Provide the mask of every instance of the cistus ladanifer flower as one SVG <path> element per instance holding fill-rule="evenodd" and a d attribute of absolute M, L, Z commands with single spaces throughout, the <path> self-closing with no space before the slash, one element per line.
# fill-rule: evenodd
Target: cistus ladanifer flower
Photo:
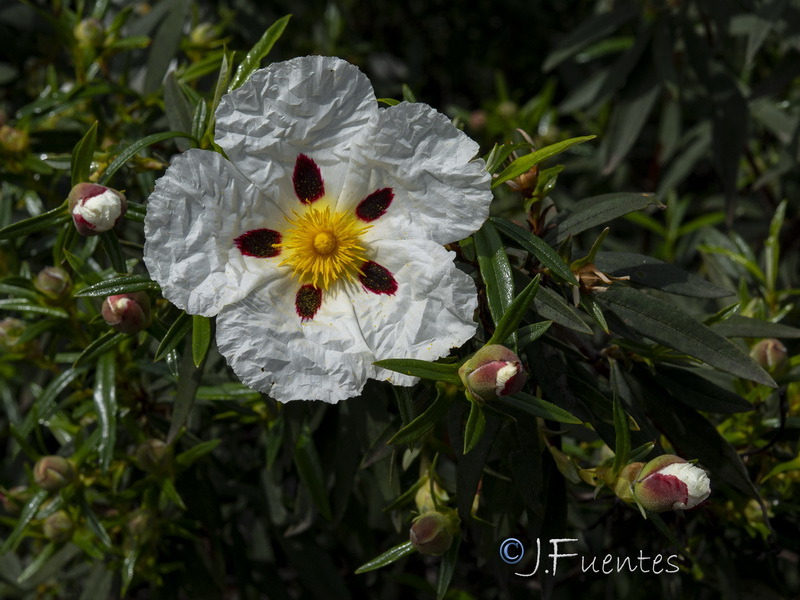
<path fill-rule="evenodd" d="M 133 292 L 131 293 L 108 296 L 104 301 L 101 310 L 102 316 L 106 323 L 121 333 L 134 334 L 148 327 L 151 321 L 151 306 L 149 298 L 145 292 Z"/>
<path fill-rule="evenodd" d="M 74 186 L 69 196 L 69 209 L 78 232 L 85 236 L 93 236 L 110 230 L 120 221 L 127 211 L 127 201 L 124 195 L 117 191 L 98 184 L 86 183 L 81 183 Z"/>
<path fill-rule="evenodd" d="M 515 394 L 521 390 L 526 380 L 525 372 L 520 360 L 514 352 L 504 346 L 492 344 L 485 346 L 479 350 L 459 368 L 459 374 L 464 385 L 469 393 L 478 401 L 485 402 L 497 397 Z"/>
<path fill-rule="evenodd" d="M 487 217 L 491 198 L 490 179 L 482 160 L 473 160 L 480 148 L 444 116 L 421 102 L 380 108 L 368 79 L 354 66 L 338 58 L 311 56 L 274 64 L 255 72 L 245 84 L 223 98 L 216 112 L 216 142 L 227 155 L 192 148 L 174 160 L 150 196 L 145 224 L 145 264 L 167 299 L 188 313 L 217 317 L 217 345 L 240 380 L 280 401 L 314 399 L 335 402 L 358 395 L 369 378 L 388 380 L 397 385 L 412 385 L 417 379 L 378 368 L 372 363 L 389 357 L 434 360 L 470 339 L 477 329 L 472 315 L 478 304 L 474 281 L 454 265 L 455 254 L 442 247 L 476 232 Z"/>
<path fill-rule="evenodd" d="M 704 470 L 675 455 L 662 455 L 645 464 L 633 485 L 633 496 L 636 502 L 645 509 L 655 512 L 663 512 L 671 510 L 684 510 L 693 508 L 708 498 L 710 494 L 710 479 Z"/>

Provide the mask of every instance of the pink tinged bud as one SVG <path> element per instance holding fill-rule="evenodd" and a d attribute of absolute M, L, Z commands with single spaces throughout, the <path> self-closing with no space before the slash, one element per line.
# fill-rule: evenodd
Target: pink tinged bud
<path fill-rule="evenodd" d="M 751 350 L 750 356 L 761 366 L 769 372 L 779 374 L 785 370 L 788 362 L 788 355 L 785 347 L 780 340 L 773 338 L 761 339 Z"/>
<path fill-rule="evenodd" d="M 69 207 L 76 228 L 81 235 L 93 236 L 112 229 L 123 217 L 127 209 L 127 202 L 125 196 L 119 192 L 101 185 L 88 183 L 82 183 L 75 186 L 69 194 Z"/>
<path fill-rule="evenodd" d="M 693 508 L 708 498 L 710 494 L 710 480 L 704 470 L 674 455 L 663 455 L 646 464 L 639 475 L 639 479 L 634 483 L 633 497 L 641 507 L 654 512 L 664 512 L 670 510 L 684 510 Z"/>
<path fill-rule="evenodd" d="M 64 510 L 60 510 L 48 516 L 43 522 L 42 525 L 43 534 L 45 538 L 54 542 L 64 542 L 70 538 L 73 528 L 73 522 L 69 515 Z"/>
<path fill-rule="evenodd" d="M 451 518 L 447 515 L 437 512 L 427 512 L 416 518 L 413 522 L 409 534 L 409 538 L 414 548 L 422 554 L 437 556 L 442 554 L 449 549 L 453 541 L 454 525 Z"/>
<path fill-rule="evenodd" d="M 70 289 L 71 283 L 71 279 L 68 273 L 64 269 L 57 267 L 45 267 L 37 276 L 34 281 L 34 287 L 43 294 L 49 298 L 56 299 L 64 295 Z"/>
<path fill-rule="evenodd" d="M 502 345 L 490 345 L 482 348 L 459 368 L 459 374 L 464 385 L 472 396 L 478 401 L 485 402 L 497 397 L 515 394 L 521 390 L 526 380 L 526 376 L 520 360 L 512 351 Z"/>
<path fill-rule="evenodd" d="M 145 292 L 134 292 L 127 294 L 113 295 L 106 298 L 102 305 L 101 314 L 106 323 L 118 331 L 124 333 L 133 334 L 143 330 L 150 325 L 151 317 L 150 299 Z"/>
<path fill-rule="evenodd" d="M 66 459 L 59 456 L 52 455 L 43 457 L 36 462 L 33 469 L 33 475 L 35 483 L 44 490 L 51 491 L 57 491 L 69 485 L 73 480 L 75 476 L 74 470 L 71 463 Z"/>

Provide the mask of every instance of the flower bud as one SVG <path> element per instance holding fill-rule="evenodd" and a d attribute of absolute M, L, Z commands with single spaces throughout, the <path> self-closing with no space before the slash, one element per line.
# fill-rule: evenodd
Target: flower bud
<path fill-rule="evenodd" d="M 437 556 L 442 554 L 450 548 L 454 535 L 458 529 L 458 518 L 454 511 L 449 510 L 445 513 L 430 511 L 415 518 L 410 529 L 409 538 L 414 548 L 422 554 Z"/>
<path fill-rule="evenodd" d="M 127 523 L 127 531 L 135 538 L 145 539 L 151 535 L 153 531 L 155 523 L 155 518 L 152 512 L 145 509 L 138 509 L 130 513 Z"/>
<path fill-rule="evenodd" d="M 470 394 L 479 402 L 485 402 L 499 396 L 511 395 L 521 390 L 526 380 L 526 376 L 520 360 L 512 351 L 502 345 L 489 345 L 483 347 L 461 366 L 459 370 L 459 376 Z"/>
<path fill-rule="evenodd" d="M 43 457 L 36 462 L 33 469 L 33 475 L 35 483 L 40 487 L 48 491 L 57 491 L 67 486 L 73 481 L 75 474 L 71 463 L 66 459 L 60 456 L 52 455 Z"/>
<path fill-rule="evenodd" d="M 86 48 L 101 48 L 105 40 L 105 30 L 103 25 L 97 18 L 88 18 L 79 22 L 75 27 L 73 31 L 74 35 L 79 46 Z"/>
<path fill-rule="evenodd" d="M 28 150 L 29 144 L 29 136 L 27 131 L 3 124 L 0 128 L 0 154 L 19 155 L 23 154 Z"/>
<path fill-rule="evenodd" d="M 133 334 L 143 330 L 150 325 L 151 317 L 150 302 L 149 298 L 145 292 L 133 292 L 127 294 L 113 295 L 106 298 L 102 305 L 101 314 L 106 323 L 118 331 L 124 333 Z"/>
<path fill-rule="evenodd" d="M 125 196 L 119 192 L 101 185 L 89 183 L 80 183 L 73 188 L 69 196 L 69 207 L 76 228 L 81 235 L 88 236 L 93 236 L 112 229 L 123 217 L 127 209 L 127 202 Z"/>
<path fill-rule="evenodd" d="M 34 281 L 34 287 L 43 294 L 51 299 L 57 299 L 63 296 L 70 289 L 71 283 L 71 279 L 68 273 L 64 269 L 57 267 L 45 267 L 37 276 Z"/>
<path fill-rule="evenodd" d="M 170 447 L 163 441 L 156 439 L 148 439 L 141 443 L 137 448 L 135 452 L 136 461 L 141 469 L 147 473 L 156 474 L 165 472 L 169 467 L 171 463 L 171 456 Z"/>
<path fill-rule="evenodd" d="M 633 497 L 638 504 L 645 509 L 655 512 L 664 512 L 670 510 L 684 510 L 693 508 L 710 496 L 710 480 L 704 470 L 675 455 L 662 455 L 652 460 L 643 467 L 633 487 Z"/>
<path fill-rule="evenodd" d="M 48 516 L 43 522 L 42 525 L 43 534 L 45 538 L 54 542 L 63 542 L 70 538 L 73 528 L 73 522 L 69 515 L 64 510 L 60 510 Z"/>
<path fill-rule="evenodd" d="M 763 368 L 772 373 L 780 373 L 784 371 L 787 365 L 788 359 L 787 350 L 780 340 L 773 338 L 761 339 L 751 350 L 750 356 Z"/>
<path fill-rule="evenodd" d="M 31 499 L 32 495 L 31 491 L 26 486 L 16 486 L 12 488 L 0 493 L 0 504 L 5 512 L 11 515 L 18 515 L 24 505 Z"/>
<path fill-rule="evenodd" d="M 0 348 L 8 349 L 9 350 L 18 344 L 21 337 L 25 330 L 25 323 L 21 320 L 9 317 L 0 321 Z"/>

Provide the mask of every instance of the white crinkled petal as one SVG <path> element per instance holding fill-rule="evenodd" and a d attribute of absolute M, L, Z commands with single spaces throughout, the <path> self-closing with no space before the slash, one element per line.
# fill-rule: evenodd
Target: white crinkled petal
<path fill-rule="evenodd" d="M 373 223 L 373 229 L 365 236 L 366 240 L 387 238 L 400 239 L 429 239 L 442 244 L 461 240 L 479 229 L 488 216 L 491 199 L 490 178 L 483 160 L 472 160 L 479 150 L 478 144 L 454 127 L 446 116 L 423 103 L 404 103 L 380 110 L 370 123 L 369 130 L 364 136 L 354 139 L 350 159 L 350 167 L 343 192 L 339 199 L 339 210 L 352 209 L 371 192 L 387 187 L 393 188 L 394 199 L 387 212 Z"/>
<path fill-rule="evenodd" d="M 303 153 L 315 160 L 320 168 L 328 195 L 337 197 L 347 172 L 350 145 L 360 135 L 371 118 L 377 111 L 377 103 L 369 80 L 358 68 L 340 59 L 332 57 L 306 56 L 275 64 L 255 72 L 249 80 L 238 89 L 223 97 L 216 113 L 216 141 L 225 151 L 230 160 L 257 186 L 265 188 L 274 183 L 281 185 L 281 195 L 275 199 L 292 209 L 297 201 L 292 184 L 292 174 L 298 154 Z"/>
<path fill-rule="evenodd" d="M 224 306 L 241 299 L 266 278 L 285 271 L 286 267 L 277 268 L 280 257 L 264 259 L 243 256 L 234 243 L 235 238 L 252 229 L 267 228 L 281 230 L 287 225 L 282 211 L 218 153 L 192 149 L 179 156 L 156 183 L 155 189 L 149 198 L 145 223 L 144 261 L 152 277 L 161 286 L 164 297 L 191 314 L 213 316 Z"/>
<path fill-rule="evenodd" d="M 259 288 L 242 300 L 221 310 L 217 318 L 217 345 L 238 377 L 246 384 L 283 402 L 294 400 L 321 400 L 332 403 L 358 395 L 374 368 L 371 364 L 375 359 L 364 341 L 349 297 L 344 289 L 323 293 L 322 306 L 313 319 L 303 322 L 296 312 L 294 302 L 300 283 L 289 277 L 280 277 Z"/>
<path fill-rule="evenodd" d="M 461 346 L 475 334 L 477 328 L 472 316 L 477 307 L 477 297 L 475 285 L 471 278 L 454 265 L 455 254 L 444 249 L 441 245 L 425 240 L 400 241 L 382 240 L 370 244 L 371 259 L 391 271 L 399 287 L 393 296 L 368 292 L 362 288 L 361 293 L 353 295 L 353 302 L 365 340 L 378 360 L 393 358 L 409 358 L 430 361 L 447 355 L 452 348 Z M 390 380 L 397 385 L 412 385 L 416 379 L 378 368 L 370 377 Z"/>

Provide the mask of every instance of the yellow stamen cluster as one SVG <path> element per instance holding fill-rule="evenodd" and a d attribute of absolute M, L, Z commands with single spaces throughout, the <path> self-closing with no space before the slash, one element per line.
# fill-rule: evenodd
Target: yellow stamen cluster
<path fill-rule="evenodd" d="M 292 227 L 285 234 L 281 247 L 287 251 L 287 257 L 279 264 L 292 266 L 293 274 L 302 281 L 327 290 L 329 286 L 340 278 L 351 280 L 355 273 L 362 273 L 359 267 L 366 261 L 365 250 L 359 238 L 371 227 L 360 222 L 353 214 L 333 211 L 329 206 L 323 209 L 308 207 L 302 215 L 295 212 L 295 219 L 286 219 Z"/>

